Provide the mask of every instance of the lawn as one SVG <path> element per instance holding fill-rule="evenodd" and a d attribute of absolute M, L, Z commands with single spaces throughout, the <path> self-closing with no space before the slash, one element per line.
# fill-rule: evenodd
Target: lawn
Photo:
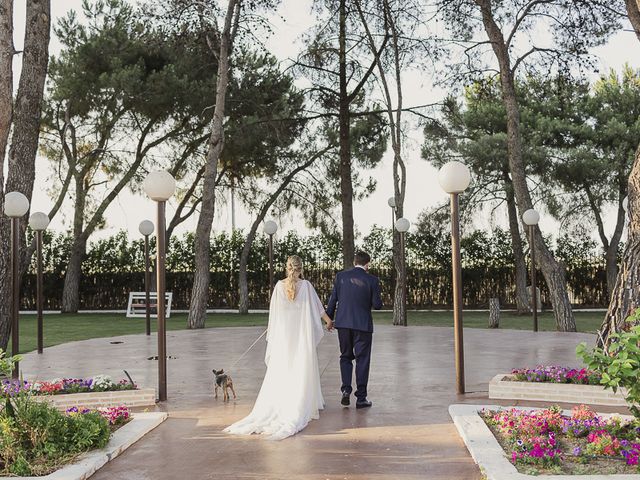
<path fill-rule="evenodd" d="M 94 313 L 96 314 L 48 314 L 44 316 L 44 331 L 45 347 L 73 341 L 95 338 L 145 333 L 145 318 L 126 318 L 124 314 Z M 242 326 L 266 326 L 267 314 L 254 314 L 244 315 L 219 313 L 208 315 L 206 324 L 207 328 Z M 408 325 L 451 326 L 453 321 L 451 312 L 408 312 Z M 28 352 L 36 349 L 36 315 L 25 314 L 20 316 L 20 343 L 22 352 Z M 599 328 L 604 312 L 576 312 L 577 329 L 582 332 L 594 332 Z M 520 317 L 509 312 L 502 312 L 500 327 L 506 329 L 528 330 L 532 328 L 531 316 Z M 488 323 L 488 312 L 464 312 L 464 326 L 471 328 L 486 328 Z M 167 324 L 167 330 L 180 330 L 186 328 L 186 314 L 173 314 Z M 555 324 L 552 313 L 543 313 L 539 318 L 539 329 L 546 331 L 555 331 Z M 390 312 L 375 312 L 374 322 L 378 324 L 392 324 L 392 316 Z M 152 331 L 155 331 L 155 319 L 152 319 Z"/>

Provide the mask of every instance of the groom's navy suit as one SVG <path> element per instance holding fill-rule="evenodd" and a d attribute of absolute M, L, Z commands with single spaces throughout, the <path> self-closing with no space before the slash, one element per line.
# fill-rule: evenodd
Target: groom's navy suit
<path fill-rule="evenodd" d="M 350 394 L 352 390 L 353 359 L 356 361 L 356 380 L 357 388 L 355 395 L 359 401 L 365 400 L 367 396 L 367 388 L 369 373 L 373 326 L 371 309 L 378 310 L 382 308 L 379 279 L 362 268 L 357 267 L 337 273 L 326 311 L 327 315 L 333 319 L 338 332 L 341 353 L 340 362 L 342 381 L 342 392 Z"/>

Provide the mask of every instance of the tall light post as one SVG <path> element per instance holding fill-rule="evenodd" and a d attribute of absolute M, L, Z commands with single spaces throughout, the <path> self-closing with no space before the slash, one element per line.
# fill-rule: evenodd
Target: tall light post
<path fill-rule="evenodd" d="M 29 208 L 29 202 L 26 196 L 19 192 L 13 192 L 6 193 L 4 201 L 4 214 L 11 219 L 11 267 L 12 289 L 11 318 L 12 356 L 19 354 L 19 303 L 20 299 L 19 284 L 20 275 L 19 271 L 20 263 L 20 218 L 26 214 Z M 12 378 L 19 379 L 19 365 L 16 361 L 12 374 Z"/>
<path fill-rule="evenodd" d="M 144 237 L 144 250 L 145 272 L 145 303 L 146 325 L 146 335 L 151 335 L 150 307 L 150 269 L 149 246 L 149 236 L 154 232 L 154 224 L 149 220 L 143 220 L 139 225 L 139 231 Z"/>
<path fill-rule="evenodd" d="M 452 161 L 441 167 L 438 178 L 441 188 L 450 195 L 451 213 L 451 234 L 452 256 L 453 297 L 454 319 L 454 344 L 457 394 L 465 394 L 464 360 L 463 337 L 462 298 L 460 242 L 459 207 L 459 194 L 465 191 L 470 183 L 470 171 L 462 162 Z"/>
<path fill-rule="evenodd" d="M 272 220 L 268 220 L 264 223 L 263 232 L 269 236 L 268 247 L 269 274 L 269 298 L 270 300 L 274 285 L 274 280 L 273 257 L 273 235 L 278 231 L 278 226 L 276 222 Z"/>
<path fill-rule="evenodd" d="M 402 306 L 401 310 L 403 314 L 402 323 L 403 326 L 407 326 L 406 306 L 407 288 L 406 258 L 405 249 L 405 234 L 410 228 L 410 221 L 404 217 L 398 219 L 395 223 L 395 228 L 399 233 L 400 242 L 399 243 L 400 248 L 399 255 L 401 264 L 400 265 L 400 272 L 402 272 L 403 278 L 401 278 L 401 298 Z"/>
<path fill-rule="evenodd" d="M 533 316 L 533 331 L 536 332 L 538 331 L 537 301 L 536 274 L 535 244 L 534 240 L 535 228 L 539 221 L 540 217 L 539 213 L 534 209 L 527 209 L 522 216 L 523 221 L 528 227 L 531 263 L 531 301 Z"/>
<path fill-rule="evenodd" d="M 157 245 L 156 263 L 157 277 L 157 318 L 158 326 L 157 330 L 158 344 L 158 392 L 160 401 L 167 401 L 166 329 L 165 278 L 166 248 L 166 224 L 165 211 L 166 201 L 175 193 L 176 183 L 172 175 L 165 171 L 155 171 L 148 174 L 143 183 L 143 187 L 148 196 L 157 203 L 156 241 Z"/>
<path fill-rule="evenodd" d="M 43 264 L 42 256 L 43 236 L 43 232 L 48 226 L 50 221 L 48 215 L 42 212 L 34 212 L 29 219 L 29 226 L 35 232 L 36 244 L 37 288 L 36 302 L 37 316 L 37 354 L 43 354 Z"/>

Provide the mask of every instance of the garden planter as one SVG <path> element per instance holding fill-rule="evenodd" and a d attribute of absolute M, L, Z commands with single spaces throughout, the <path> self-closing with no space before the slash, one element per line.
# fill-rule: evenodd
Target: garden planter
<path fill-rule="evenodd" d="M 614 479 L 627 480 L 640 480 L 640 474 L 625 474 L 605 475 L 601 474 L 567 475 L 558 474 L 546 475 L 531 475 L 518 472 L 517 468 L 509 460 L 505 451 L 500 445 L 491 431 L 479 414 L 483 409 L 490 410 L 505 408 L 493 405 L 450 405 L 449 413 L 462 439 L 466 445 L 471 455 L 487 480 L 525 480 L 530 479 L 559 480 L 610 480 Z M 571 414 L 565 410 L 564 414 Z M 539 410 L 531 408 L 526 410 Z"/>
<path fill-rule="evenodd" d="M 606 390 L 600 385 L 587 385 L 556 383 L 512 381 L 513 375 L 500 374 L 493 377 L 489 384 L 489 399 L 533 400 L 551 402 L 615 406 L 626 406 L 624 388 L 615 393 L 611 390 Z"/>
<path fill-rule="evenodd" d="M 89 452 L 79 457 L 75 463 L 66 466 L 46 476 L 30 477 L 11 477 L 16 480 L 86 480 L 104 465 L 115 458 L 145 435 L 162 423 L 169 415 L 163 412 L 154 412 L 152 413 L 140 413 L 134 414 L 129 422 L 114 432 L 109 442 L 105 448 Z"/>
<path fill-rule="evenodd" d="M 49 403 L 61 411 L 65 411 L 69 408 L 76 406 L 80 406 L 93 409 L 104 407 L 114 407 L 123 405 L 131 408 L 138 407 L 153 406 L 156 402 L 156 396 L 155 389 L 151 388 L 146 389 L 113 391 L 49 395 L 34 395 L 33 399 L 39 401 L 44 401 Z"/>

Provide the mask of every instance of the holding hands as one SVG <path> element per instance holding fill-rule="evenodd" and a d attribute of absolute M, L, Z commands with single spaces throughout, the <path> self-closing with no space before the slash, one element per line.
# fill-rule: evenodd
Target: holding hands
<path fill-rule="evenodd" d="M 332 319 L 325 313 L 322 317 L 326 325 L 327 331 L 331 332 L 332 331 L 334 330 L 334 324 Z"/>

